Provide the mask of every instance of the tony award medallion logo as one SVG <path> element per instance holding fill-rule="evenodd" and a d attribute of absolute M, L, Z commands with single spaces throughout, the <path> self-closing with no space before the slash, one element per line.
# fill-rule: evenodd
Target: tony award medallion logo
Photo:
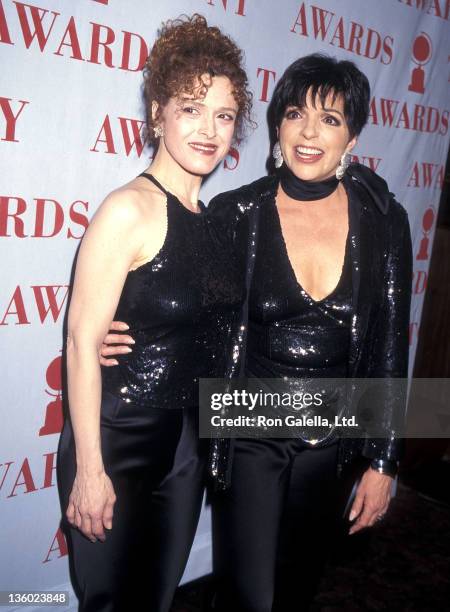
<path fill-rule="evenodd" d="M 45 390 L 48 395 L 55 399 L 47 405 L 44 425 L 39 429 L 39 436 L 61 433 L 63 425 L 62 388 L 62 378 L 61 374 L 62 368 L 62 358 L 59 356 L 52 360 L 47 369 L 46 374 L 46 382 L 51 391 Z"/>
<path fill-rule="evenodd" d="M 416 257 L 416 260 L 429 260 L 429 242 L 430 244 L 429 234 L 433 226 L 435 218 L 435 213 L 434 208 L 430 206 L 431 207 L 427 208 L 423 216 L 422 221 L 423 238 L 421 240 L 419 250 Z"/>
<path fill-rule="evenodd" d="M 423 94 L 425 90 L 425 72 L 423 68 L 430 60 L 432 56 L 432 45 L 430 37 L 426 33 L 422 32 L 415 38 L 413 45 L 412 52 L 413 61 L 417 64 L 417 67 L 412 70 L 411 79 L 408 90 L 418 93 Z"/>

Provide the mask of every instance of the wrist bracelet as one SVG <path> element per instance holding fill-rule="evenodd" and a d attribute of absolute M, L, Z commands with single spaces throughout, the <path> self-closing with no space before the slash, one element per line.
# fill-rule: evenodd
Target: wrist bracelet
<path fill-rule="evenodd" d="M 375 470 L 379 473 L 387 475 L 393 478 L 397 475 L 398 469 L 398 465 L 397 461 L 391 460 L 373 459 L 370 464 L 370 467 Z"/>

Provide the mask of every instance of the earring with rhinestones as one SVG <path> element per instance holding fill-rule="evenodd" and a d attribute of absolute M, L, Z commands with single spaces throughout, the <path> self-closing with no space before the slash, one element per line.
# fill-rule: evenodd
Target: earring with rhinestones
<path fill-rule="evenodd" d="M 337 168 L 335 174 L 337 179 L 340 180 L 342 179 L 347 169 L 350 164 L 350 154 L 346 152 L 341 156 L 341 158 L 340 163 Z"/>
<path fill-rule="evenodd" d="M 160 138 L 162 137 L 164 133 L 163 129 L 161 125 L 156 125 L 153 129 L 155 138 Z"/>
<path fill-rule="evenodd" d="M 277 141 L 274 146 L 273 149 L 272 155 L 274 159 L 274 164 L 277 169 L 281 167 L 283 163 L 284 160 L 282 154 L 281 147 L 279 141 Z"/>

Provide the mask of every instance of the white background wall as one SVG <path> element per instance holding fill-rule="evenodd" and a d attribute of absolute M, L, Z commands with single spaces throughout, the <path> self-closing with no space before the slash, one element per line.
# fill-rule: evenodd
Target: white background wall
<path fill-rule="evenodd" d="M 411 320 L 411 357 L 415 351 L 449 136 L 449 2 L 445 0 L 307 0 L 126 0 L 32 0 L 31 4 L 0 0 L 0 260 L 1 264 L 0 321 L 1 430 L 0 435 L 0 590 L 68 587 L 67 549 L 58 525 L 60 515 L 54 471 L 61 412 L 60 358 L 62 343 L 62 327 L 72 262 L 86 225 L 106 193 L 131 178 L 148 166 L 149 150 L 135 145 L 143 117 L 139 63 L 146 57 L 161 21 L 186 13 L 200 12 L 228 33 L 245 49 L 247 69 L 255 96 L 255 117 L 260 127 L 230 155 L 202 189 L 203 201 L 222 191 L 253 180 L 264 173 L 268 144 L 265 116 L 275 81 L 290 62 L 302 55 L 319 50 L 354 62 L 368 75 L 373 91 L 372 116 L 354 152 L 360 161 L 377 169 L 409 212 L 413 238 L 415 266 Z M 207 572 L 210 564 L 208 515 L 204 512 L 185 580 Z M 96 38 L 109 46 L 96 45 Z"/>

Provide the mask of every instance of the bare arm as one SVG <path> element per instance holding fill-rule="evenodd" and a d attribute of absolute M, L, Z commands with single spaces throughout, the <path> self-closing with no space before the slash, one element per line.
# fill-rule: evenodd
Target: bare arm
<path fill-rule="evenodd" d="M 79 253 L 68 323 L 67 359 L 70 414 L 75 438 L 77 471 L 66 515 L 69 521 L 77 526 L 91 540 L 104 539 L 104 527 L 111 528 L 113 507 L 115 500 L 112 484 L 106 473 L 101 454 L 100 433 L 101 376 L 98 355 L 104 337 L 110 326 L 128 270 L 139 255 L 142 245 L 142 220 L 138 206 L 134 205 L 132 191 L 124 189 L 111 194 L 101 206 L 85 235 Z"/>

